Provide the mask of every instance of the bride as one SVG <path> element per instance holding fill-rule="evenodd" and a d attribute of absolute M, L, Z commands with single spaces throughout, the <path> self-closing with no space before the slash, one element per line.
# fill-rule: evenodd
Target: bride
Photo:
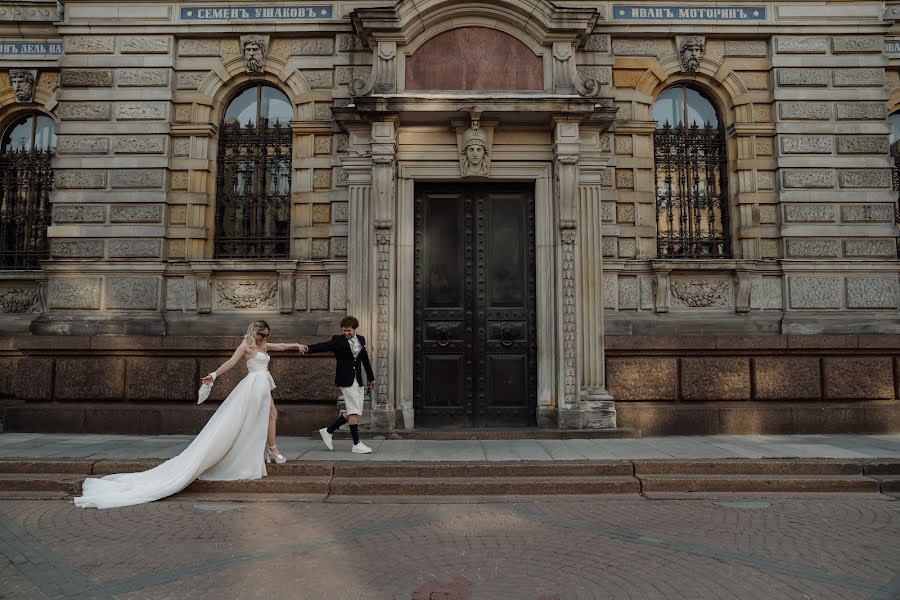
<path fill-rule="evenodd" d="M 196 479 L 209 480 L 247 480 L 258 479 L 266 475 L 263 454 L 269 427 L 269 415 L 272 404 L 271 391 L 276 386 L 268 370 L 269 356 L 266 351 L 300 350 L 300 344 L 284 344 L 266 343 L 271 329 L 265 321 L 254 321 L 247 329 L 243 340 L 231 358 L 212 373 L 202 378 L 204 385 L 211 385 L 217 376 L 229 371 L 242 357 L 246 362 L 248 373 L 216 411 L 199 434 L 181 454 L 145 472 L 110 475 L 99 479 L 87 478 L 83 485 L 83 495 L 73 499 L 78 507 L 114 508 L 150 502 L 179 492 Z M 274 456 L 282 460 L 276 448 Z"/>

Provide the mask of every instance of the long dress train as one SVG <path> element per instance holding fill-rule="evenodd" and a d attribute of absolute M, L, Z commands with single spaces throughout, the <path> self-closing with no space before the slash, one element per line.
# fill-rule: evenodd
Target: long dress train
<path fill-rule="evenodd" d="M 187 448 L 177 456 L 148 471 L 111 475 L 101 478 L 87 478 L 83 485 L 83 495 L 73 500 L 78 507 L 114 508 L 150 502 L 179 492 L 196 479 L 209 480 L 245 480 L 258 479 L 266 475 L 264 456 L 271 402 L 271 390 L 276 387 L 268 369 L 269 355 L 258 351 L 254 357 L 246 361 L 248 374 L 234 389 Z"/>

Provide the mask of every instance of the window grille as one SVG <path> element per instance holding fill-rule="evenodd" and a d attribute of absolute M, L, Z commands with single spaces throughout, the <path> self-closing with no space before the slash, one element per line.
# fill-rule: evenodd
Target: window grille
<path fill-rule="evenodd" d="M 269 86 L 259 85 L 243 91 L 233 100 L 226 111 L 220 131 L 218 158 L 215 254 L 216 258 L 287 258 L 290 253 L 291 165 L 292 152 L 291 104 L 283 93 Z"/>
<path fill-rule="evenodd" d="M 657 231 L 657 253 L 660 258 L 729 258 L 732 252 L 729 231 L 726 135 L 710 103 L 697 92 L 684 86 L 665 90 L 653 108 L 659 124 L 654 136 Z"/>
<path fill-rule="evenodd" d="M 51 118 L 43 115 L 33 114 L 16 120 L 4 133 L 0 147 L 0 223 L 0 270 L 37 269 L 40 261 L 49 258 L 49 249 L 46 235 L 50 220 L 49 194 L 53 187 L 53 172 L 51 164 L 56 143 L 55 124 Z"/>

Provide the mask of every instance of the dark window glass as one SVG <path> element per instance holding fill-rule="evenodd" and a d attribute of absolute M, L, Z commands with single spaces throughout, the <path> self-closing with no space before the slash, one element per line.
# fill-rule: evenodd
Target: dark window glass
<path fill-rule="evenodd" d="M 55 122 L 48 116 L 37 114 L 31 114 L 16 120 L 6 129 L 0 141 L 0 217 L 0 269 L 33 269 L 39 266 L 39 261 L 48 258 L 47 228 L 50 223 L 50 210 L 48 197 L 53 185 L 52 158 L 56 143 Z"/>

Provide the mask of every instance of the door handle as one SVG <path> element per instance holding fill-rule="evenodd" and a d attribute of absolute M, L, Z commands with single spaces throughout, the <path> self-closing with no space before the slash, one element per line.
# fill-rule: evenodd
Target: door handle
<path fill-rule="evenodd" d="M 509 347 L 513 345 L 512 332 L 510 327 L 503 327 L 500 331 L 501 345 L 505 347 Z"/>
<path fill-rule="evenodd" d="M 437 333 L 437 343 L 439 347 L 447 347 L 450 343 L 449 329 L 446 327 L 439 327 Z"/>

